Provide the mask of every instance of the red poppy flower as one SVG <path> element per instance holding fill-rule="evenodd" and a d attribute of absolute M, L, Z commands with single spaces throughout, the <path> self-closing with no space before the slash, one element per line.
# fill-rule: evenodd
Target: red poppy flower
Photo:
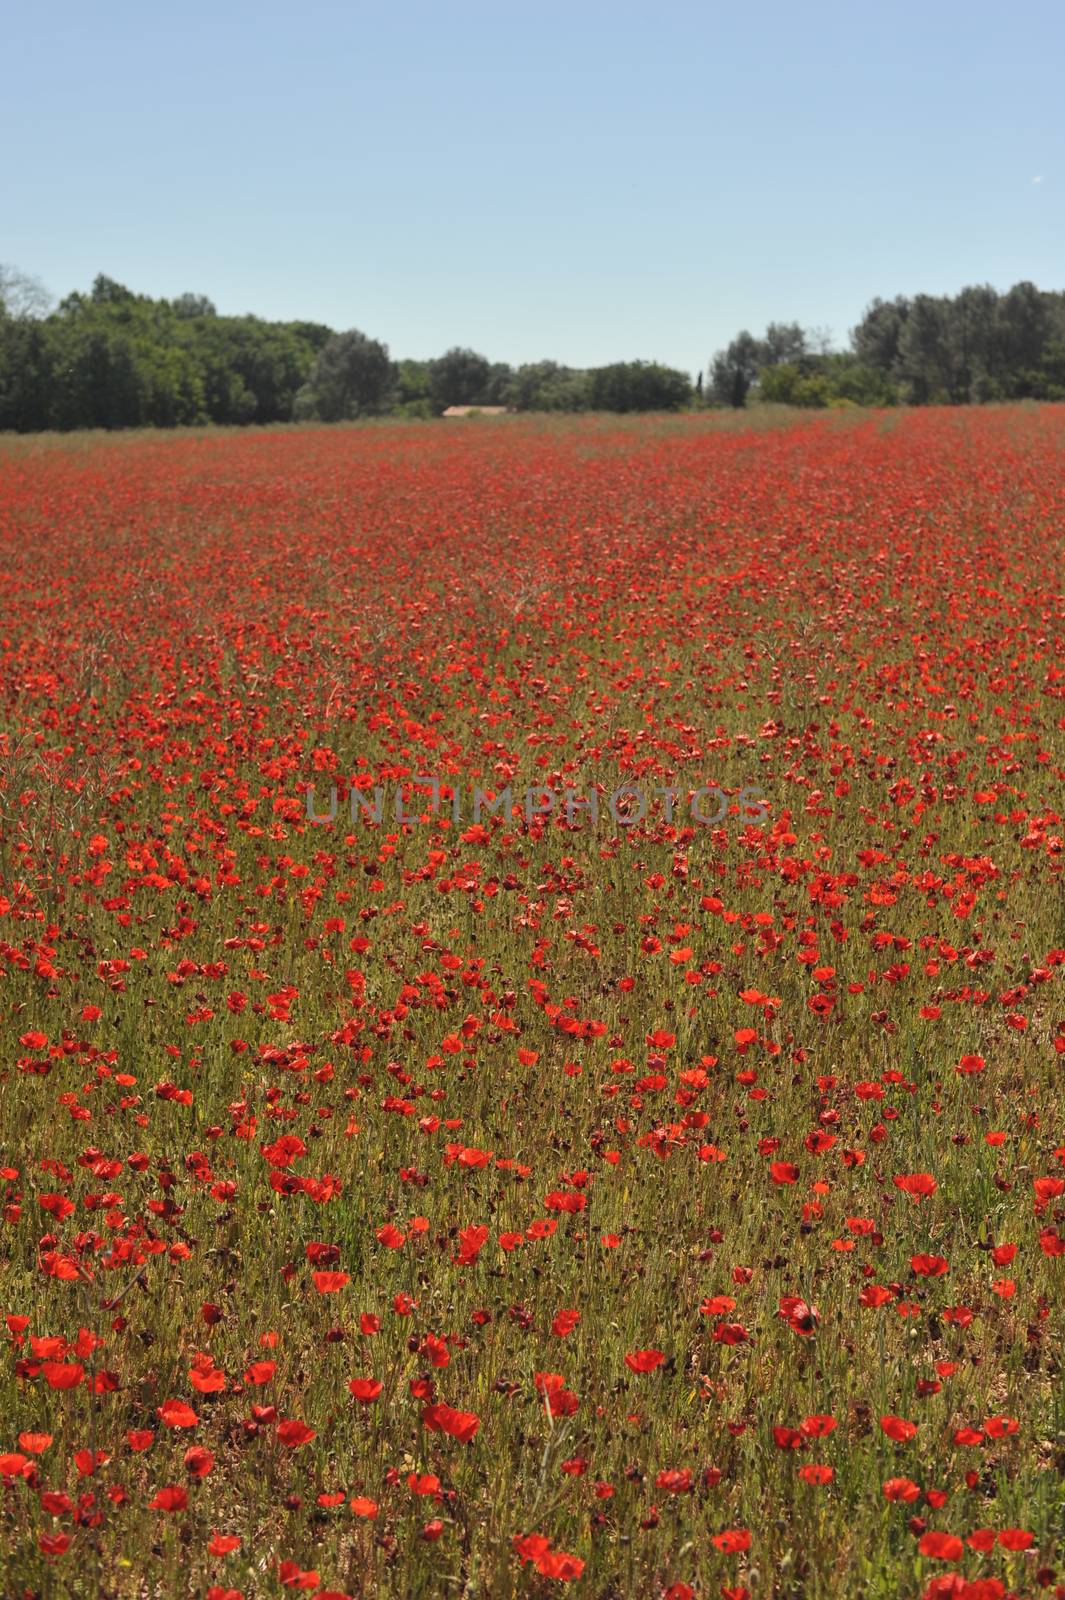
<path fill-rule="evenodd" d="M 317 1436 L 315 1430 L 299 1419 L 288 1419 L 280 1422 L 276 1430 L 276 1437 L 281 1444 L 289 1448 L 296 1448 L 308 1442 Z"/>
<path fill-rule="evenodd" d="M 719 1551 L 728 1554 L 744 1553 L 751 1548 L 752 1538 L 749 1530 L 741 1528 L 726 1530 L 713 1535 L 712 1542 Z"/>
<path fill-rule="evenodd" d="M 188 1494 L 184 1488 L 176 1486 L 166 1486 L 159 1490 L 149 1504 L 149 1509 L 158 1510 L 170 1513 L 184 1511 L 188 1505 Z"/>
<path fill-rule="evenodd" d="M 651 1372 L 664 1363 L 665 1357 L 661 1351 L 654 1349 L 644 1349 L 625 1355 L 625 1364 L 634 1373 L 640 1374 Z"/>
<path fill-rule="evenodd" d="M 896 1442 L 908 1442 L 914 1438 L 918 1429 L 918 1424 L 903 1418 L 891 1414 L 880 1417 L 880 1425 L 885 1435 L 890 1439 Z"/>
<path fill-rule="evenodd" d="M 157 1409 L 157 1414 L 162 1422 L 172 1428 L 191 1428 L 197 1426 L 199 1419 L 195 1411 L 186 1403 L 177 1399 L 169 1399 Z"/>
<path fill-rule="evenodd" d="M 921 1537 L 918 1547 L 922 1555 L 949 1562 L 955 1562 L 961 1559 L 964 1554 L 964 1543 L 957 1535 L 935 1531 L 928 1531 Z"/>

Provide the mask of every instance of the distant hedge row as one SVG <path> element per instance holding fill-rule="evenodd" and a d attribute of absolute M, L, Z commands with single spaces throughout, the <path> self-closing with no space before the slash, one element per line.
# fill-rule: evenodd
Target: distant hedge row
<path fill-rule="evenodd" d="M 51 311 L 38 284 L 13 270 L 0 268 L 0 431 L 222 424 L 263 424 L 305 419 L 332 421 L 375 415 L 434 417 L 453 404 L 555 412 L 676 410 L 704 400 L 703 380 L 658 363 L 631 360 L 584 371 L 547 360 L 515 368 L 458 347 L 433 360 L 392 360 L 387 346 L 355 329 L 340 333 L 314 321 L 271 322 L 252 316 L 221 316 L 205 296 L 185 294 L 172 301 L 136 294 L 108 277 L 98 276 L 88 295 L 72 294 Z M 875 299 L 842 352 L 796 323 L 771 323 L 761 339 L 743 331 L 709 362 L 705 401 L 738 408 L 755 399 L 800 405 L 961 403 L 1027 397 L 1065 400 L 1065 295 L 1020 282 L 1002 296 L 989 286 L 963 289 L 957 296 Z"/>
<path fill-rule="evenodd" d="M 434 361 L 392 360 L 385 345 L 355 330 L 339 334 L 316 322 L 269 322 L 253 316 L 220 316 L 206 297 L 188 294 L 171 301 L 136 294 L 108 277 L 98 276 L 89 294 L 72 294 L 51 312 L 33 282 L 10 270 L 0 273 L 0 429 L 23 431 L 219 424 L 265 424 L 303 418 L 329 420 L 386 414 L 433 417 L 452 404 L 509 405 L 519 409 L 573 411 L 591 409 L 619 411 L 673 409 L 689 404 L 693 391 L 687 375 L 654 363 L 630 362 L 582 372 L 549 361 L 514 369 L 456 347 Z"/>
<path fill-rule="evenodd" d="M 957 404 L 1030 397 L 1054 400 L 1065 399 L 1065 293 L 1043 291 L 1024 281 L 1002 295 L 989 286 L 966 287 L 955 296 L 875 299 L 851 335 L 849 351 L 828 351 L 824 340 L 795 324 L 771 323 L 760 340 L 744 330 L 710 364 L 709 396 L 722 405 L 743 406 L 750 397 L 800 405 L 926 403 Z"/>

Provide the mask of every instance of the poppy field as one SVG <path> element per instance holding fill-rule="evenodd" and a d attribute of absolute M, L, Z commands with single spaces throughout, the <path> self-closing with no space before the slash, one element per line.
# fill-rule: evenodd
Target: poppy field
<path fill-rule="evenodd" d="M 1065 1395 L 1061 1373 L 1065 1230 L 1065 806 L 1065 406 L 906 412 L 471 422 L 2 441 L 0 453 L 0 1592 L 5 1597 L 234 1600 L 387 1596 L 935 1600 L 1065 1595 Z"/>

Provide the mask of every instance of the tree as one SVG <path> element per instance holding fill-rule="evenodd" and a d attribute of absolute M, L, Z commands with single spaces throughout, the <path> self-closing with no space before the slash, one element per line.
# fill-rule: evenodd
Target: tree
<path fill-rule="evenodd" d="M 955 403 L 968 396 L 958 362 L 958 349 L 952 348 L 950 321 L 950 301 L 919 294 L 913 299 L 899 340 L 898 369 L 909 399 L 918 404 L 944 400 Z"/>
<path fill-rule="evenodd" d="M 208 296 L 190 292 L 186 292 L 177 297 L 173 302 L 173 308 L 178 317 L 185 318 L 213 317 L 217 315 L 217 310 L 212 300 Z"/>
<path fill-rule="evenodd" d="M 954 388 L 953 398 L 958 401 L 981 401 L 999 397 L 1000 350 L 998 308 L 999 296 L 993 288 L 987 285 L 963 288 L 948 304 L 947 339 L 951 375 Z"/>
<path fill-rule="evenodd" d="M 88 294 L 71 293 L 47 319 L 23 324 L 0 310 L 0 413 L 4 425 L 21 429 L 184 425 L 209 421 L 224 423 L 271 422 L 291 419 L 295 396 L 310 374 L 317 352 L 332 334 L 317 323 L 270 323 L 254 317 L 219 317 L 205 297 L 183 296 L 175 303 L 139 295 L 101 274 Z M 31 342 L 16 335 L 22 326 L 38 328 L 41 338 Z"/>
<path fill-rule="evenodd" d="M 1053 337 L 1052 297 L 1042 294 L 1031 282 L 1019 282 L 1000 298 L 997 309 L 998 339 L 1004 372 L 1004 385 L 1007 393 L 1013 396 L 1035 393 L 1039 383 L 1037 370 Z"/>
<path fill-rule="evenodd" d="M 829 404 L 842 402 L 857 405 L 882 407 L 896 404 L 898 400 L 897 388 L 891 374 L 862 362 L 851 352 L 833 352 L 822 360 L 821 369 L 829 388 Z"/>
<path fill-rule="evenodd" d="M 0 311 L 15 320 L 40 319 L 47 315 L 51 307 L 52 297 L 40 280 L 11 266 L 0 263 Z"/>
<path fill-rule="evenodd" d="M 783 323 L 771 322 L 767 328 L 762 344 L 762 365 L 773 366 L 784 363 L 798 363 L 808 353 L 809 343 L 804 329 L 797 323 Z"/>
<path fill-rule="evenodd" d="M 271 324 L 271 326 L 284 326 L 291 336 L 318 354 L 334 335 L 334 330 L 327 325 L 311 321 L 298 320 L 283 324 Z"/>
<path fill-rule="evenodd" d="M 894 371 L 899 361 L 901 337 L 910 311 L 910 300 L 900 296 L 889 302 L 877 297 L 868 307 L 860 323 L 851 333 L 852 349 L 860 362 L 886 373 Z"/>
<path fill-rule="evenodd" d="M 850 352 L 830 352 L 826 354 L 808 354 L 796 362 L 784 363 L 762 369 L 758 382 L 758 393 L 761 400 L 804 407 L 855 405 L 885 406 L 895 403 L 896 393 L 887 375 L 861 363 Z"/>
<path fill-rule="evenodd" d="M 506 392 L 507 403 L 522 411 L 575 412 L 588 409 L 590 402 L 590 381 L 587 373 L 547 360 L 523 365 L 513 374 Z"/>
<path fill-rule="evenodd" d="M 428 363 L 429 394 L 435 408 L 441 412 L 453 405 L 486 405 L 492 403 L 488 398 L 492 368 L 487 358 L 468 348 L 453 347 L 442 356 Z"/>
<path fill-rule="evenodd" d="M 72 292 L 54 309 L 39 282 L 11 267 L 0 267 L 0 429 L 20 430 L 274 423 L 298 417 L 334 419 L 386 412 L 411 417 L 432 417 L 451 404 L 512 406 L 520 410 L 633 412 L 676 409 L 693 403 L 688 375 L 651 361 L 618 362 L 586 372 L 547 360 L 517 369 L 455 346 L 435 361 L 390 361 L 387 347 L 355 329 L 338 336 L 322 323 L 220 315 L 207 295 L 187 293 L 170 300 L 147 297 L 101 273 L 87 292 Z M 713 358 L 706 380 L 707 397 L 717 404 L 744 406 L 751 397 L 802 406 L 966 403 L 998 398 L 1065 399 L 1065 295 L 1021 281 L 1003 295 L 986 285 L 967 286 L 954 296 L 874 299 L 852 333 L 849 351 L 833 351 L 827 334 L 792 323 L 771 322 L 760 340 L 744 330 Z"/>
<path fill-rule="evenodd" d="M 636 361 L 615 363 L 589 372 L 589 400 L 593 409 L 623 413 L 678 409 L 690 403 L 692 392 L 690 380 L 686 374 L 658 363 Z"/>
<path fill-rule="evenodd" d="M 0 313 L 0 430 L 42 431 L 52 426 L 51 409 L 57 386 L 54 370 L 52 347 L 46 323 L 27 317 L 18 319 Z"/>
<path fill-rule="evenodd" d="M 428 362 L 409 359 L 402 359 L 393 365 L 392 409 L 403 417 L 429 419 L 435 414 L 429 395 L 429 383 Z"/>
<path fill-rule="evenodd" d="M 717 403 L 735 408 L 742 408 L 764 362 L 764 348 L 748 331 L 743 330 L 731 342 L 727 348 L 714 356 L 710 365 L 710 386 L 713 397 Z"/>
<path fill-rule="evenodd" d="M 759 399 L 769 402 L 807 407 L 819 407 L 828 404 L 829 394 L 827 384 L 821 375 L 804 373 L 798 362 L 781 362 L 761 370 L 759 378 Z"/>
<path fill-rule="evenodd" d="M 307 383 L 299 392 L 296 402 L 296 415 L 332 422 L 375 413 L 382 409 L 392 384 L 393 370 L 387 347 L 356 329 L 332 337 L 323 347 L 316 360 Z"/>
<path fill-rule="evenodd" d="M 51 424 L 61 429 L 102 427 L 110 429 L 142 426 L 151 419 L 146 414 L 147 382 L 139 361 L 136 343 L 124 330 L 92 316 L 84 316 L 68 329 L 60 344 L 54 369 L 60 381 L 52 398 Z"/>
<path fill-rule="evenodd" d="M 104 274 L 98 274 L 93 284 L 90 298 L 94 304 L 117 305 L 127 305 L 137 298 L 128 288 Z"/>
<path fill-rule="evenodd" d="M 509 389 L 514 377 L 513 369 L 506 363 L 492 363 L 483 390 L 485 405 L 506 405 Z"/>

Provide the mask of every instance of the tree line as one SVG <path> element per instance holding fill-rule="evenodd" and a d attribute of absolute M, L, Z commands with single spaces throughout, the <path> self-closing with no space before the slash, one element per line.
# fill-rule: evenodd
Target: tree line
<path fill-rule="evenodd" d="M 708 391 L 713 402 L 740 408 L 753 399 L 807 406 L 975 403 L 1026 398 L 1065 400 L 1065 293 L 1043 291 L 1026 281 L 1001 294 L 989 286 L 966 287 L 953 297 L 921 295 L 874 300 L 851 335 L 849 350 L 832 351 L 825 338 L 794 323 L 771 323 L 760 340 L 744 330 L 710 362 Z"/>
<path fill-rule="evenodd" d="M 26 431 L 218 424 L 266 424 L 296 420 L 330 421 L 384 415 L 432 418 L 451 405 L 498 406 L 547 411 L 635 411 L 680 409 L 691 402 L 690 376 L 655 362 L 625 362 L 583 371 L 548 361 L 513 368 L 468 349 L 454 348 L 433 360 L 392 360 L 386 345 L 355 329 L 338 334 L 324 324 L 307 321 L 273 322 L 253 316 L 221 316 L 207 296 L 187 293 L 171 301 L 137 294 L 107 276 L 98 276 L 88 294 L 73 293 L 52 310 L 39 283 L 14 270 L 0 268 L 0 430 Z"/>
<path fill-rule="evenodd" d="M 393 360 L 386 345 L 355 329 L 337 333 L 322 323 L 220 315 L 206 295 L 184 294 L 171 301 L 138 294 L 101 274 L 87 294 L 72 293 L 53 308 L 39 283 L 16 271 L 0 267 L 0 430 L 25 431 L 338 420 L 387 415 L 432 418 L 454 404 L 549 412 L 677 410 L 701 404 L 741 407 L 757 399 L 805 406 L 961 403 L 1028 397 L 1065 400 L 1065 295 L 1022 282 L 1001 295 L 989 287 L 965 288 L 957 296 L 874 299 L 843 350 L 833 350 L 827 337 L 793 323 L 771 323 L 761 339 L 743 331 L 712 358 L 704 381 L 656 362 L 632 361 L 581 370 L 549 360 L 513 367 L 457 346 L 432 360 Z"/>

